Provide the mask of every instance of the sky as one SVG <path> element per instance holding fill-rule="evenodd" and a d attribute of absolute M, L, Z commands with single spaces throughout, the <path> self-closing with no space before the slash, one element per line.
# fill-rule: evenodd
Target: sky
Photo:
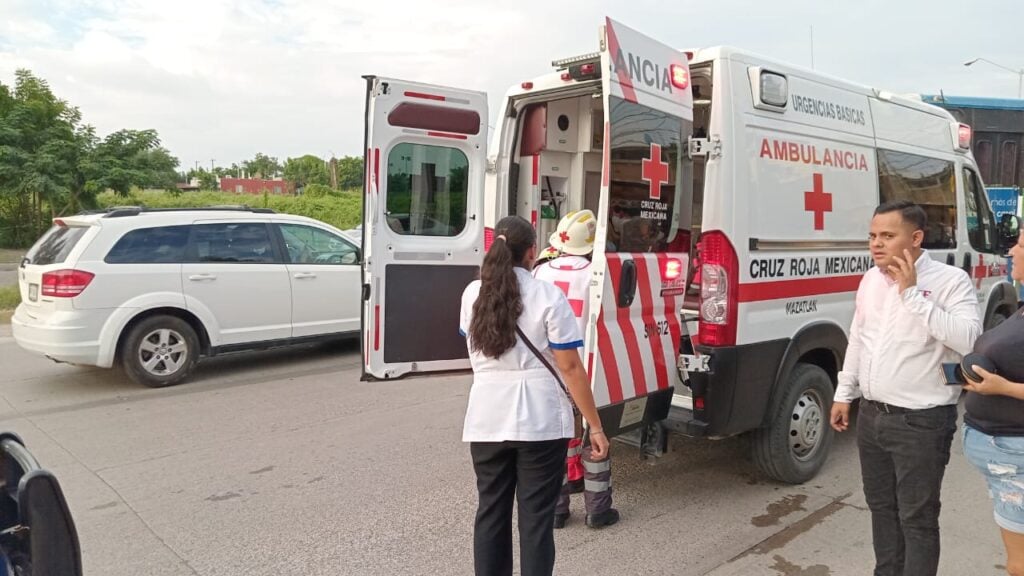
<path fill-rule="evenodd" d="M 938 93 L 1011 98 L 1017 95 L 1018 75 L 983 62 L 965 68 L 965 61 L 982 57 L 1016 70 L 1024 67 L 1019 26 L 1024 16 L 1022 0 L 930 0 L 865 0 L 855 3 L 795 0 L 631 1 L 487 0 L 115 0 L 0 0 L 0 83 L 12 85 L 16 69 L 25 68 L 48 81 L 56 94 L 79 108 L 101 136 L 120 129 L 155 129 L 183 169 L 242 162 L 260 152 L 281 159 L 309 154 L 321 157 L 359 155 L 362 148 L 366 74 L 486 91 L 492 120 L 508 87 L 552 70 L 551 60 L 596 51 L 599 26 L 606 15 L 663 42 L 680 48 L 732 45 L 807 68 L 827 74 L 897 93 Z"/>

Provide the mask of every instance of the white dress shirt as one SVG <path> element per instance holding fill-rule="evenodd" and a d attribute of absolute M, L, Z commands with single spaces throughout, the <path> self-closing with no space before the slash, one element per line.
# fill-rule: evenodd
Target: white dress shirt
<path fill-rule="evenodd" d="M 839 373 L 835 401 L 847 403 L 858 397 L 911 409 L 922 409 L 957 403 L 961 387 L 946 385 L 941 366 L 945 362 L 957 362 L 972 349 L 975 341 L 982 331 L 977 294 L 969 276 L 961 269 L 932 260 L 926 251 L 916 260 L 917 284 L 900 293 L 897 282 L 875 266 L 863 276 L 856 295 L 856 307 L 843 368 Z"/>
<path fill-rule="evenodd" d="M 497 358 L 488 357 L 471 348 L 471 337 L 466 337 L 470 360 L 474 375 L 464 425 L 463 442 L 537 441 L 573 438 L 575 429 L 572 408 L 565 392 L 551 373 L 530 349 L 517 336 L 516 345 Z M 572 310 L 562 291 L 554 285 L 534 278 L 526 269 L 516 267 L 516 272 L 524 308 L 517 325 L 557 371 L 552 349 L 575 349 L 583 346 L 583 340 Z M 460 331 L 464 336 L 469 332 L 474 304 L 479 294 L 480 284 L 478 280 L 469 284 L 463 293 L 460 320 Z"/>

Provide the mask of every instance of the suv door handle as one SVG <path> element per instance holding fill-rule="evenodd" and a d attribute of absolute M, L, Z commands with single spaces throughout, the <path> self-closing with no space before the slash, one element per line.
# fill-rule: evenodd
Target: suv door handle
<path fill-rule="evenodd" d="M 216 279 L 216 275 L 210 274 L 195 274 L 189 276 L 189 280 L 194 282 L 205 281 L 211 281 Z"/>
<path fill-rule="evenodd" d="M 300 273 L 295 273 L 293 277 L 296 279 L 303 279 L 316 278 L 318 274 L 311 272 L 298 272 Z"/>

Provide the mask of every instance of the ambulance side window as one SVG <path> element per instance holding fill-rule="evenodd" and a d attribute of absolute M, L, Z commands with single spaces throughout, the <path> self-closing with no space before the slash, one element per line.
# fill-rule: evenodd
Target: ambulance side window
<path fill-rule="evenodd" d="M 407 143 L 399 143 L 389 152 L 387 161 L 386 220 L 391 230 L 401 235 L 438 236 L 450 237 L 459 235 L 465 227 L 466 219 L 468 183 L 468 159 L 463 152 L 455 148 Z"/>
<path fill-rule="evenodd" d="M 692 222 L 692 165 L 683 152 L 685 137 L 691 130 L 689 122 L 669 114 L 615 97 L 611 97 L 609 114 L 611 125 L 608 242 L 606 252 L 688 252 Z"/>
<path fill-rule="evenodd" d="M 878 157 L 880 201 L 883 203 L 896 200 L 909 200 L 918 204 L 925 210 L 929 221 L 922 246 L 927 249 L 939 250 L 956 248 L 957 210 L 955 188 L 955 164 L 949 161 L 912 154 L 879 149 Z"/>
<path fill-rule="evenodd" d="M 963 176 L 968 236 L 972 248 L 978 252 L 989 253 L 994 252 L 994 216 L 989 208 L 987 195 L 973 170 L 964 167 Z"/>

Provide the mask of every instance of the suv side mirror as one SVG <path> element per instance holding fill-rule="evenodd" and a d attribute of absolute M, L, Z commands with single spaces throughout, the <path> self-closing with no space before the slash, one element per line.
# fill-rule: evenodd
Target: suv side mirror
<path fill-rule="evenodd" d="M 1001 253 L 1005 254 L 1017 243 L 1020 230 L 1020 220 L 1016 215 L 1010 214 L 1003 214 L 1000 219 L 997 236 L 998 240 L 998 248 Z"/>

